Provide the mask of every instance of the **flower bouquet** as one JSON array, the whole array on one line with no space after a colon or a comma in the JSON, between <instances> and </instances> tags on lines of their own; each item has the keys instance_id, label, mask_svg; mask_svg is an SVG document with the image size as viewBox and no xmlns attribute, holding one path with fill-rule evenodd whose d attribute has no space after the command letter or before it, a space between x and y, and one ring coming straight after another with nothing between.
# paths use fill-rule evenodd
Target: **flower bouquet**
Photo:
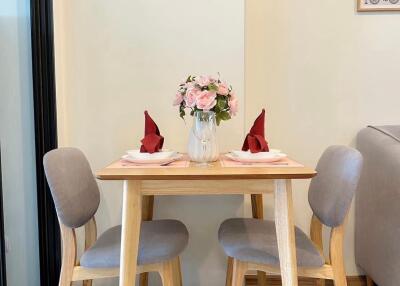
<instances>
[{"instance_id":1,"label":"flower bouquet","mask_svg":"<svg viewBox=\"0 0 400 286\"><path fill-rule=\"evenodd\" d=\"M216 126L222 122L228 120L238 112L238 103L237 98L234 93L231 86L217 78L209 76L189 76L186 80L180 84L174 103L175 106L179 106L179 113L181 118L184 118L188 109L190 110L190 115L194 117L193 125L189 135L188 154L192 161L207 165L210 162L216 161L219 156L216 134Z\"/></svg>"},{"instance_id":2,"label":"flower bouquet","mask_svg":"<svg viewBox=\"0 0 400 286\"><path fill-rule=\"evenodd\" d=\"M174 101L174 106L179 106L179 111L180 117L184 118L186 114L186 110L190 108L190 115L194 116L197 111L210 111L215 113L216 122L217 126L222 121L228 120L238 112L238 101L232 89L232 86L228 86L228 84L220 79L209 76L189 76L186 80L179 85L179 88Z\"/></svg>"}]
</instances>

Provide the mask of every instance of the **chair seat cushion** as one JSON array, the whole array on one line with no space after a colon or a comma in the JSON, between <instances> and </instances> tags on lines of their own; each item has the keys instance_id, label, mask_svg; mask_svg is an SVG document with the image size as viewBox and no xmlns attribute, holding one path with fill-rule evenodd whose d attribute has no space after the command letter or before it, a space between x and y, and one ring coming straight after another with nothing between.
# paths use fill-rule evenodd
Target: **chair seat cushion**
<instances>
[{"instance_id":1,"label":"chair seat cushion","mask_svg":"<svg viewBox=\"0 0 400 286\"><path fill-rule=\"evenodd\" d=\"M138 257L138 265L152 264L168 260L180 255L186 247L188 243L188 230L182 222L174 220L156 220L142 222L141 228ZM119 267L120 263L121 231L121 225L110 228L100 236L92 247L85 251L80 260L80 265L89 268L114 268Z\"/></svg>"},{"instance_id":2,"label":"chair seat cushion","mask_svg":"<svg viewBox=\"0 0 400 286\"><path fill-rule=\"evenodd\" d=\"M231 257L243 261L264 264L275 266L279 266L279 259L275 224L273 221L241 218L235 218L224 221L221 225L219 231L219 240L226 254ZM296 227L295 231L297 260L298 265L302 267L321 267L324 263L324 259L316 247L306 234Z\"/></svg>"}]
</instances>

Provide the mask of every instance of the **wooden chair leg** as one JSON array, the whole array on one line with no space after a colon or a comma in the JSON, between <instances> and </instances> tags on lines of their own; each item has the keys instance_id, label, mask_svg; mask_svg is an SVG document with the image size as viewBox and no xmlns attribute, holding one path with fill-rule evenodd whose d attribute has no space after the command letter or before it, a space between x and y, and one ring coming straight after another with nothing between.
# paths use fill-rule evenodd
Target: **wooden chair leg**
<instances>
[{"instance_id":1,"label":"wooden chair leg","mask_svg":"<svg viewBox=\"0 0 400 286\"><path fill-rule=\"evenodd\" d=\"M226 286L232 286L232 282L233 266L233 259L232 257L228 257L227 262L226 280Z\"/></svg>"},{"instance_id":2,"label":"wooden chair leg","mask_svg":"<svg viewBox=\"0 0 400 286\"><path fill-rule=\"evenodd\" d=\"M93 218L88 221L85 225L85 250L87 250L96 242L97 238L97 226L96 221L94 216ZM82 285L85 286L92 286L92 280L84 280Z\"/></svg>"},{"instance_id":3,"label":"wooden chair leg","mask_svg":"<svg viewBox=\"0 0 400 286\"><path fill-rule=\"evenodd\" d=\"M63 261L60 274L59 282L59 286L71 286L72 282L72 278L73 274L74 264L72 263L64 263L64 261Z\"/></svg>"},{"instance_id":4,"label":"wooden chair leg","mask_svg":"<svg viewBox=\"0 0 400 286\"><path fill-rule=\"evenodd\" d=\"M310 237L311 239L318 248L319 251L322 257L324 257L323 248L323 240L322 235L323 225L319 219L314 215L313 215L311 220L310 229ZM315 285L318 286L325 286L325 280L323 279L315 279ZM330 264L330 261L326 263Z\"/></svg>"},{"instance_id":5,"label":"wooden chair leg","mask_svg":"<svg viewBox=\"0 0 400 286\"><path fill-rule=\"evenodd\" d=\"M233 259L233 263L232 282L232 286L243 286L244 284L245 273L247 272L247 263L240 261L236 259Z\"/></svg>"},{"instance_id":6,"label":"wooden chair leg","mask_svg":"<svg viewBox=\"0 0 400 286\"><path fill-rule=\"evenodd\" d=\"M161 275L162 285L165 286L174 286L174 264L173 260L172 260L162 263L161 269L159 271L160 277Z\"/></svg>"},{"instance_id":7,"label":"wooden chair leg","mask_svg":"<svg viewBox=\"0 0 400 286\"><path fill-rule=\"evenodd\" d=\"M347 281L345 273L344 266L342 265L335 265L337 266L333 266L334 284L336 286L347 286Z\"/></svg>"},{"instance_id":8,"label":"wooden chair leg","mask_svg":"<svg viewBox=\"0 0 400 286\"><path fill-rule=\"evenodd\" d=\"M72 281L73 271L76 261L76 240L75 233L73 229L67 227L60 222L60 226L62 241L62 262L59 282L59 286L71 286Z\"/></svg>"},{"instance_id":9,"label":"wooden chair leg","mask_svg":"<svg viewBox=\"0 0 400 286\"><path fill-rule=\"evenodd\" d=\"M343 253L344 226L345 225L341 224L343 225L336 227L331 230L330 249L330 258L333 271L334 281L334 286L347 286L347 282L346 278L344 262Z\"/></svg>"},{"instance_id":10,"label":"wooden chair leg","mask_svg":"<svg viewBox=\"0 0 400 286\"><path fill-rule=\"evenodd\" d=\"M182 286L182 277L181 268L180 259L178 255L173 261L173 285L176 286Z\"/></svg>"},{"instance_id":11,"label":"wooden chair leg","mask_svg":"<svg viewBox=\"0 0 400 286\"><path fill-rule=\"evenodd\" d=\"M367 286L374 286L375 284L371 277L370 276L366 276L366 282Z\"/></svg>"}]
</instances>

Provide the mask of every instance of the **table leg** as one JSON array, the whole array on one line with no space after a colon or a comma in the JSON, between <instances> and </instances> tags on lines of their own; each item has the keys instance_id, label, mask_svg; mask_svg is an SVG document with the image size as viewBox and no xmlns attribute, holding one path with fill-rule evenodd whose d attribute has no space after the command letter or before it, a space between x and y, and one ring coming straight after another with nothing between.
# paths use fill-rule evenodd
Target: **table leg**
<instances>
[{"instance_id":1,"label":"table leg","mask_svg":"<svg viewBox=\"0 0 400 286\"><path fill-rule=\"evenodd\" d=\"M263 195L261 194L252 194L251 196L252 214L253 218L262 219L264 218L263 211ZM261 271L257 271L257 278L258 286L265 286L267 285L266 278L266 273Z\"/></svg>"},{"instance_id":2,"label":"table leg","mask_svg":"<svg viewBox=\"0 0 400 286\"><path fill-rule=\"evenodd\" d=\"M119 286L131 286L135 285L135 281L137 265L137 260L139 243L142 207L142 197L140 189L141 181L132 181L128 180L124 182L123 198L122 219L121 247L120 268L120 277Z\"/></svg>"},{"instance_id":3,"label":"table leg","mask_svg":"<svg viewBox=\"0 0 400 286\"><path fill-rule=\"evenodd\" d=\"M296 249L295 242L295 232L293 218L293 207L291 183L291 180L275 180L275 219L280 263L280 267L282 279L282 286L298 286L297 273Z\"/></svg>"},{"instance_id":4,"label":"table leg","mask_svg":"<svg viewBox=\"0 0 400 286\"><path fill-rule=\"evenodd\" d=\"M145 221L151 221L153 217L154 200L154 196L143 196L142 201L142 220ZM142 286L148 286L148 273L141 273L140 276L139 281L139 285Z\"/></svg>"}]
</instances>

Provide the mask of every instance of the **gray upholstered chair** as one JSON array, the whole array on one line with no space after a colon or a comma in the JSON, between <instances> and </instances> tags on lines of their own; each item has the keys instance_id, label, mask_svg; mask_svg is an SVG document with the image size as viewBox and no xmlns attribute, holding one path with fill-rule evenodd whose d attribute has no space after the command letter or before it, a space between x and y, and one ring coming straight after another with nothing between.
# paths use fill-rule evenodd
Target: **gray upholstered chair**
<instances>
[{"instance_id":1,"label":"gray upholstered chair","mask_svg":"<svg viewBox=\"0 0 400 286\"><path fill-rule=\"evenodd\" d=\"M310 238L299 228L295 228L296 250L299 276L327 279L333 279L335 284L340 286L347 285L343 261L343 245L344 223L359 180L362 167L362 155L356 150L342 146L332 146L325 151L319 161L317 167L318 175L312 179L309 190L309 202L313 212L311 225ZM273 221L241 218L232 218L222 223L219 230L219 240L226 254L233 259L233 269L232 278L234 286L242 285L245 272L249 270L256 270L279 275L279 259L275 225ZM325 259L323 254L322 235L322 229L323 225L331 228L330 251L330 259Z\"/></svg>"},{"instance_id":2,"label":"gray upholstered chair","mask_svg":"<svg viewBox=\"0 0 400 286\"><path fill-rule=\"evenodd\" d=\"M121 226L116 226L109 229L97 238L96 227L94 216L98 208L100 200L99 190L89 164L83 153L76 148L60 148L49 152L45 155L43 160L45 171L59 220L62 240L62 265L59 286L70 286L72 281L84 280L84 285L91 285L91 280L94 279L119 276L121 230ZM188 244L188 232L184 224L175 220L143 221L141 227L138 260L138 272L159 272L164 285L181 285L179 256ZM76 257L77 243L74 229L85 226L85 250L78 263Z\"/></svg>"}]
</instances>

